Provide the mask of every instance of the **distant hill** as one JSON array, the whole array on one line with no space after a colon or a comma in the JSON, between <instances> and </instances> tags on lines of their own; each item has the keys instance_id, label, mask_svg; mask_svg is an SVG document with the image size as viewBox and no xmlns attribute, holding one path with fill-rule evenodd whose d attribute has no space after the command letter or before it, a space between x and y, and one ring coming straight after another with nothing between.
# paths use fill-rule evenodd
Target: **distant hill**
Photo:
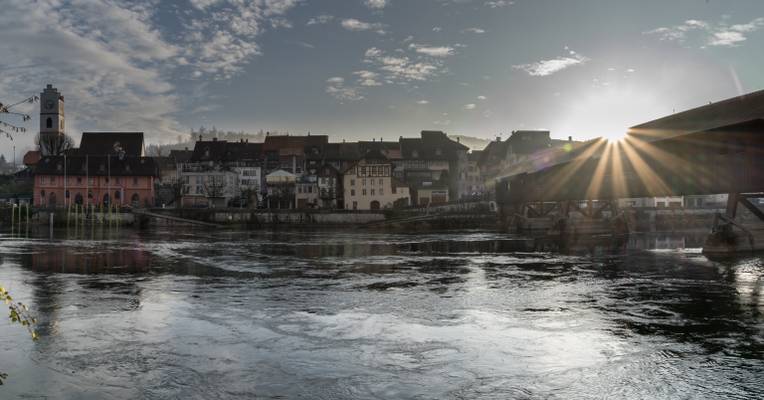
<instances>
[{"instance_id":1,"label":"distant hill","mask_svg":"<svg viewBox=\"0 0 764 400\"><path fill-rule=\"evenodd\" d=\"M476 137L461 135L448 135L453 141L458 139L460 143L468 147L472 150L482 150L492 141L489 139L485 139Z\"/></svg>"},{"instance_id":2,"label":"distant hill","mask_svg":"<svg viewBox=\"0 0 764 400\"><path fill-rule=\"evenodd\" d=\"M205 140L209 140L213 138L220 140L225 140L231 142L243 140L247 140L252 143L265 141L266 133L261 130L255 134L242 131L238 132L218 130L214 127L210 129L202 127L198 130L192 129L189 136L183 137L179 136L176 143L164 144L151 144L147 145L146 152L148 156L168 155L171 150L182 150L187 148L190 150L194 148L196 142L200 137ZM273 132L273 134L283 134L279 132Z\"/></svg>"}]
</instances>

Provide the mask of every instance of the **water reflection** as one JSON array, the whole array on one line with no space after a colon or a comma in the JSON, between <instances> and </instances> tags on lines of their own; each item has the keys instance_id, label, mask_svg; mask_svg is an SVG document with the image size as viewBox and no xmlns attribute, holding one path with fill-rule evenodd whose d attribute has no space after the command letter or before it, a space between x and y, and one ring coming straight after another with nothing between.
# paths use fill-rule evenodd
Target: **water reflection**
<instances>
[{"instance_id":1,"label":"water reflection","mask_svg":"<svg viewBox=\"0 0 764 400\"><path fill-rule=\"evenodd\" d=\"M22 264L37 272L56 273L94 274L144 273L148 272L150 267L150 253L141 249L103 248L83 248L69 245L63 246L52 245L44 248L37 252L22 255Z\"/></svg>"},{"instance_id":2,"label":"water reflection","mask_svg":"<svg viewBox=\"0 0 764 400\"><path fill-rule=\"evenodd\" d=\"M297 397L323 398L755 398L764 391L764 300L761 295L764 264L760 255L715 262L699 253L697 236L633 236L619 246L599 239L564 253L532 251L539 245L535 240L488 232L407 234L325 231L235 232L123 230L94 241L56 231L53 239L4 238L0 243L0 280L39 313L42 340L33 344L9 327L0 327L0 334L8 334L0 367L12 373L5 393L28 397L207 398Z\"/></svg>"}]
</instances>

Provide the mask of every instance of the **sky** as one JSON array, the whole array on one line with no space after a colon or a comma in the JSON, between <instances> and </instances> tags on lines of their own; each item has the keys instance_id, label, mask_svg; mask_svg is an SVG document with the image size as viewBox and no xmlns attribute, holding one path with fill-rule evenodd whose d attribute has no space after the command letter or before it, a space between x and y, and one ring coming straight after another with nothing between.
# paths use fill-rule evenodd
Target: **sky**
<instances>
[{"instance_id":1,"label":"sky","mask_svg":"<svg viewBox=\"0 0 764 400\"><path fill-rule=\"evenodd\" d=\"M553 138L619 137L627 127L678 111L764 88L764 1L758 0L576 0L249 0L0 0L0 102L8 104L39 93L50 82L65 95L67 133L78 139L83 130L143 130L149 142L172 143L202 125L223 130L329 134L332 140L381 138L392 140L431 129L484 138L506 137L515 129L550 129ZM9 157L15 145L18 154L31 146L38 127L39 105L31 104L17 108L34 116L28 124L4 115L0 120L27 127L29 132L0 138L0 152Z\"/></svg>"}]
</instances>

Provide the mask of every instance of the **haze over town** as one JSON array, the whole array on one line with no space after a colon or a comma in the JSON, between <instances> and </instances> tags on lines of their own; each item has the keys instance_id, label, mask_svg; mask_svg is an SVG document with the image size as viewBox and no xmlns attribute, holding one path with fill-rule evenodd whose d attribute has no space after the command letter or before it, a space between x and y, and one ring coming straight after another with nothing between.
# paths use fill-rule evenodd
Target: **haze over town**
<instances>
[{"instance_id":1,"label":"haze over town","mask_svg":"<svg viewBox=\"0 0 764 400\"><path fill-rule=\"evenodd\" d=\"M626 127L643 121L764 87L761 67L764 18L759 0L728 2L700 0L627 2L575 1L364 0L321 2L294 0L263 0L248 2L220 0L162 1L46 1L4 0L0 23L0 100L7 103L33 95L50 82L67 94L68 133L75 137L87 130L144 130L148 142L168 143L200 126L255 133L260 130L331 135L331 140L412 137L424 128L489 139L519 129L551 129L552 137L581 139L622 134ZM34 120L27 123L28 134L0 140L0 152L10 159L13 144L19 153L31 147L36 125ZM25 111L34 115L38 106L29 104Z\"/></svg>"}]
</instances>

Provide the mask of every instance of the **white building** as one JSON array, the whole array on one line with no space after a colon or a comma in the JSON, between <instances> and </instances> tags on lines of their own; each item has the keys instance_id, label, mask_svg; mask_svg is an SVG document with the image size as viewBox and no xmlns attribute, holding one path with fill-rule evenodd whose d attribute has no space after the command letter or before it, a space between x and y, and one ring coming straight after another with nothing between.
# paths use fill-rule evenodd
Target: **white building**
<instances>
[{"instance_id":1,"label":"white building","mask_svg":"<svg viewBox=\"0 0 764 400\"><path fill-rule=\"evenodd\" d=\"M409 204L409 191L407 186L399 185L393 182L392 172L393 166L380 152L370 152L357 163L346 170L343 174L344 199L345 209L354 210L376 210L393 207L402 203Z\"/></svg>"}]
</instances>

